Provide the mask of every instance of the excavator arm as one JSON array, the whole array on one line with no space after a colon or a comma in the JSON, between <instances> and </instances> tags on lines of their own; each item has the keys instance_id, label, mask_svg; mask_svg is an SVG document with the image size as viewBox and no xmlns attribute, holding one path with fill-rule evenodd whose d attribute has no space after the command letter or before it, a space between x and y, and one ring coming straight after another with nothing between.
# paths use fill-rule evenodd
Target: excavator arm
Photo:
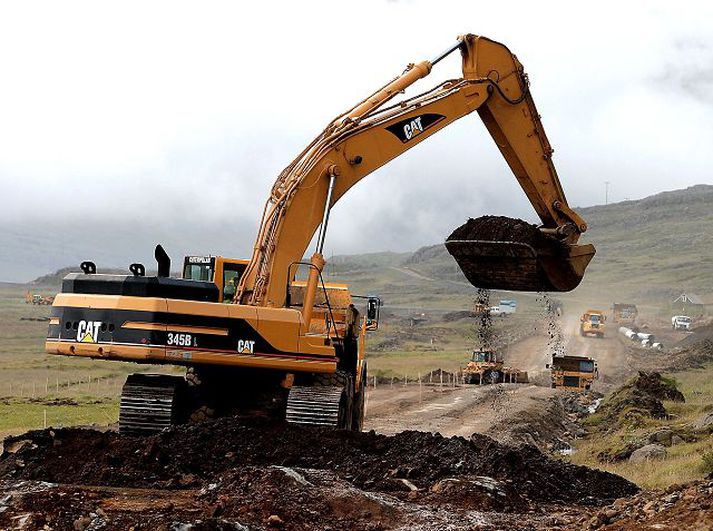
<instances>
[{"instance_id":1,"label":"excavator arm","mask_svg":"<svg viewBox=\"0 0 713 531\"><path fill-rule=\"evenodd\" d=\"M505 46L483 37L467 35L434 60L409 65L403 74L333 121L280 175L274 185L266 205L250 263L241 281L235 301L245 304L280 307L285 305L288 285L316 230L320 227L316 252L312 258L309 284L315 290L324 261L321 255L330 209L351 187L372 172L460 118L477 111L541 219L543 231L559 238L567 246L570 255L585 256L587 262L579 265L579 279L594 251L593 246L575 246L579 235L586 230L586 223L569 208L551 159L552 150L543 129L528 87L527 78L519 61ZM463 59L463 77L445 82L422 94L388 106L386 104L413 83L429 74L433 65L455 49L460 49ZM448 247L463 269L463 261L477 262L479 258L468 257L472 246L457 242L458 248L467 250L460 258ZM308 287L303 310L308 320L311 307ZM504 277L500 283L507 289L508 281Z\"/></svg>"}]
</instances>

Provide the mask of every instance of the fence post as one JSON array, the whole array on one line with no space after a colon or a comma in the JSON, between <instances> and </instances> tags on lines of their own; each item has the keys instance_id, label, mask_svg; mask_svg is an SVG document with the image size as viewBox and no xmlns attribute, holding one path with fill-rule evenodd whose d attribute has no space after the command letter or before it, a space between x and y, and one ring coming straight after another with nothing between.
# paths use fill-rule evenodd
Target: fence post
<instances>
[{"instance_id":1,"label":"fence post","mask_svg":"<svg viewBox=\"0 0 713 531\"><path fill-rule=\"evenodd\" d=\"M378 377L374 376L373 381L374 381L373 388L376 389L377 385L377 378Z\"/></svg>"},{"instance_id":2,"label":"fence post","mask_svg":"<svg viewBox=\"0 0 713 531\"><path fill-rule=\"evenodd\" d=\"M419 401L422 402L422 383L421 374L419 371L418 375L419 389Z\"/></svg>"}]
</instances>

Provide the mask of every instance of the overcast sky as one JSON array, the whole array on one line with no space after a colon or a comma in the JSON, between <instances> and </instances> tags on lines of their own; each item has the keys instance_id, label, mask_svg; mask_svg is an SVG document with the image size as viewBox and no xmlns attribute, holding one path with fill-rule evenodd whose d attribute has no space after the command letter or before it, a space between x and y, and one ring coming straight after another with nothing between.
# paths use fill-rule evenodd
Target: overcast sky
<instances>
[{"instance_id":1,"label":"overcast sky","mask_svg":"<svg viewBox=\"0 0 713 531\"><path fill-rule=\"evenodd\" d=\"M431 58L466 31L504 42L519 57L530 77L532 92L555 152L555 162L571 205L582 206L604 203L605 181L611 182L610 200L632 199L713 180L713 5L709 2L484 2L366 1L344 2L92 2L4 2L0 8L0 180L3 197L0 222L86 219L135 219L149 235L154 225L167 217L178 230L199 219L223 223L237 255L247 255L252 245L263 204L278 173L335 116L402 71L407 63ZM489 213L536 219L531 208L476 114L451 126L361 182L334 208L326 252L347 253L387 250L404 251L440 241L467 218ZM441 63L409 95L459 75L459 56Z\"/></svg>"}]
</instances>

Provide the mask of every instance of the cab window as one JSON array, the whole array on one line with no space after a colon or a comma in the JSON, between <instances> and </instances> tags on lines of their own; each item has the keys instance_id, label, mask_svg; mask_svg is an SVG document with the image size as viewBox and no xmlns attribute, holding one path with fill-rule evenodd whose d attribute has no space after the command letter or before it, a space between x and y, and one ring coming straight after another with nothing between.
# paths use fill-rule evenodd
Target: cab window
<instances>
[{"instance_id":1,"label":"cab window","mask_svg":"<svg viewBox=\"0 0 713 531\"><path fill-rule=\"evenodd\" d=\"M237 264L225 263L223 273L223 302L231 302L234 296L235 296L236 290L246 266L245 264Z\"/></svg>"},{"instance_id":2,"label":"cab window","mask_svg":"<svg viewBox=\"0 0 713 531\"><path fill-rule=\"evenodd\" d=\"M213 269L211 265L207 264L186 264L184 268L183 277L184 279L209 282L213 281Z\"/></svg>"}]
</instances>

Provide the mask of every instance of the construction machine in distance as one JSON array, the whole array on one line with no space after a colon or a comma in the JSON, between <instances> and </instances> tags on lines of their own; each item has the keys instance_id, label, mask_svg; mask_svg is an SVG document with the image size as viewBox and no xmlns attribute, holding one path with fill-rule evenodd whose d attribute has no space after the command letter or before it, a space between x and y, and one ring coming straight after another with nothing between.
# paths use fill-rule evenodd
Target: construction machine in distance
<instances>
[{"instance_id":1,"label":"construction machine in distance","mask_svg":"<svg viewBox=\"0 0 713 531\"><path fill-rule=\"evenodd\" d=\"M471 384L518 383L528 383L528 373L505 365L501 354L493 350L480 348L473 351L471 359L462 370L464 384Z\"/></svg>"},{"instance_id":2,"label":"construction machine in distance","mask_svg":"<svg viewBox=\"0 0 713 531\"><path fill-rule=\"evenodd\" d=\"M605 324L606 316L604 312L600 310L595 310L589 309L580 318L580 335L584 337L592 335L601 338L605 336L606 326Z\"/></svg>"},{"instance_id":3,"label":"construction machine in distance","mask_svg":"<svg viewBox=\"0 0 713 531\"><path fill-rule=\"evenodd\" d=\"M583 392L591 389L594 381L599 378L597 363L593 358L578 356L553 356L551 364L545 366L551 370L551 386L552 388Z\"/></svg>"},{"instance_id":4,"label":"construction machine in distance","mask_svg":"<svg viewBox=\"0 0 713 531\"><path fill-rule=\"evenodd\" d=\"M591 244L576 244L587 223L568 205L551 157L553 152L540 121L522 65L504 45L483 37L465 34L433 60L409 65L403 73L331 122L280 174L270 190L250 261L212 257L187 257L182 278L169 278L170 259L159 245L156 250L158 276L146 278L143 264L131 264L130 275L100 275L91 261L82 264L82 273L68 274L55 300L46 341L46 352L59 355L187 366L186 377L140 374L130 375L122 391L119 426L122 433L151 433L186 419L244 411L274 414L293 422L359 430L363 424L366 371L365 333L378 323L379 298L368 298L365 317L358 311L346 286L328 285L322 281L323 251L331 208L356 182L467 114L477 111L543 223L537 234L558 241L558 253L540 256L527 243L479 240L454 242L456 263L476 272L482 262L482 275L468 278L473 284L528 291L569 290L578 284L595 250ZM463 77L446 81L426 92L393 104L392 100L416 81L428 75L435 64L457 49L461 52ZM316 231L316 249L308 262L302 259ZM295 281L300 265L309 271L306 281Z\"/></svg>"},{"instance_id":5,"label":"construction machine in distance","mask_svg":"<svg viewBox=\"0 0 713 531\"><path fill-rule=\"evenodd\" d=\"M638 314L638 310L636 305L628 303L612 303L612 310L613 322L622 325L634 325Z\"/></svg>"},{"instance_id":6,"label":"construction machine in distance","mask_svg":"<svg viewBox=\"0 0 713 531\"><path fill-rule=\"evenodd\" d=\"M54 300L54 296L44 296L40 294L34 294L28 290L25 295L25 300L26 304L41 305L51 305Z\"/></svg>"}]
</instances>

